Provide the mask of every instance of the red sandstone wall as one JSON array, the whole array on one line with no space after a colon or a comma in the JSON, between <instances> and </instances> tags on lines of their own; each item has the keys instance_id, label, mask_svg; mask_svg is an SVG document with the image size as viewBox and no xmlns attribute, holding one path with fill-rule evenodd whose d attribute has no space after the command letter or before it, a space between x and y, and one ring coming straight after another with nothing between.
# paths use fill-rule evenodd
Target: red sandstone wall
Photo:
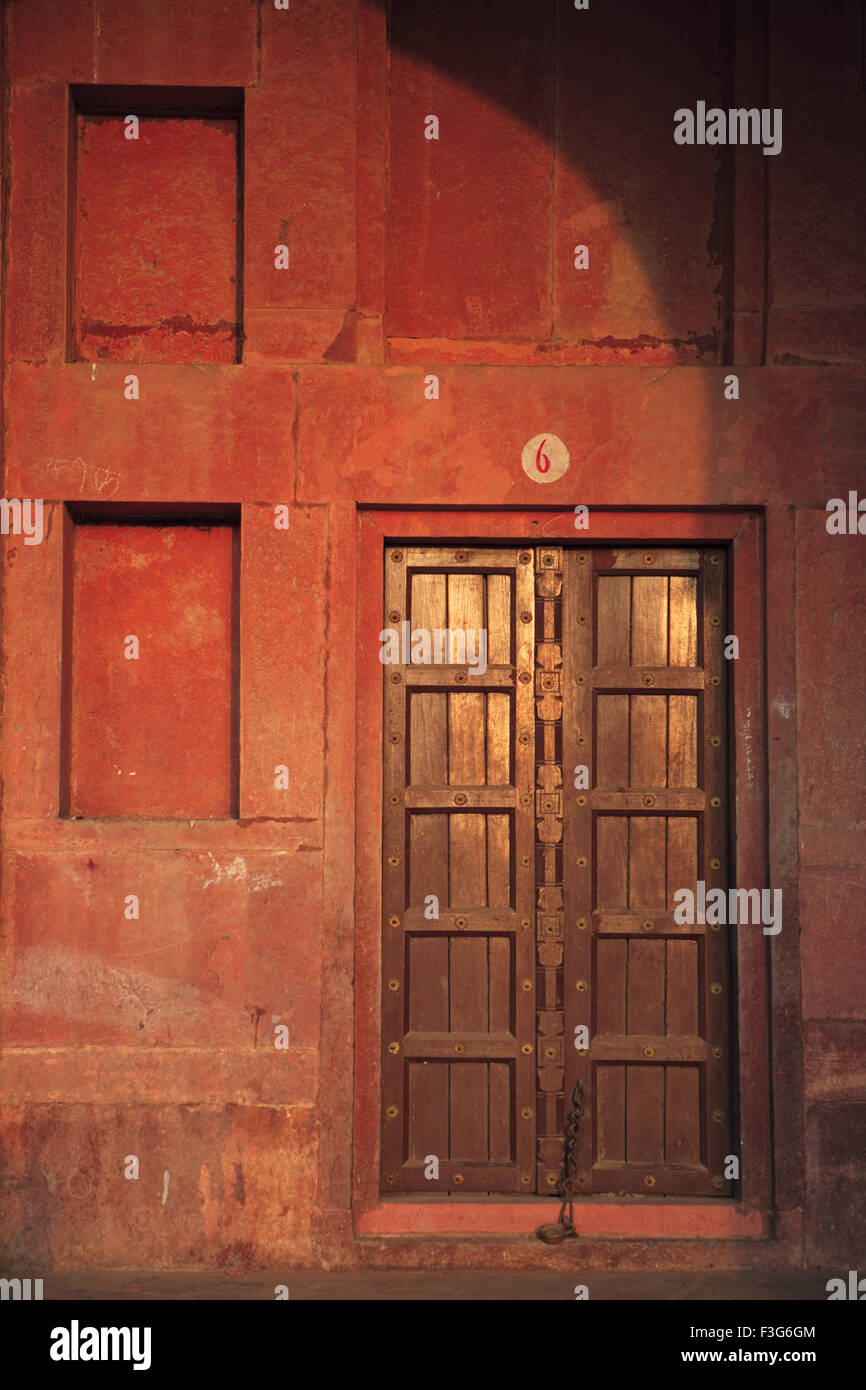
<instances>
[{"instance_id":1,"label":"red sandstone wall","mask_svg":"<svg viewBox=\"0 0 866 1390\"><path fill-rule=\"evenodd\" d=\"M5 495L49 502L42 545L3 536L2 881L5 1258L44 1265L215 1264L425 1259L430 1246L355 1245L351 1239L355 652L371 635L355 631L355 506L759 507L765 520L768 683L769 785L770 882L785 891L785 927L771 957L775 1243L713 1248L716 1263L807 1263L847 1269L864 1209L866 1005L862 635L866 588L862 537L827 535L826 500L866 486L864 455L863 91L858 4L771 3L768 29L749 4L621 3L396 6L389 30L377 4L308 0L284 13L265 0L6 1ZM100 542L93 516L64 517L63 504L99 504L117 520L132 503L221 505L212 532L177 533L176 573L201 611L199 628L160 650L138 697L111 710L113 766L87 757L106 709L75 721L61 651L80 651L79 677L109 658L115 597L93 564L81 604L63 607L63 551ZM189 115L186 130L109 148L98 111L76 132L68 84L244 89L240 182L230 113ZM673 109L732 101L784 108L783 153L675 146ZM135 796L121 789L139 709L151 718L162 700L191 761L168 777L139 750ZM208 641L226 644L226 621L237 633L238 747L225 745L223 688L199 691L192 674ZM543 490L523 474L520 449L539 429L558 433L572 453L569 473ZM630 1244L616 1259L688 1263L694 1248ZM69 766L83 773L82 819L60 794ZM140 204L115 166L143 154ZM162 598L140 624L153 647L165 629ZM234 544L240 607L226 617ZM87 819L92 804L150 818ZM274 504L290 505L289 532L274 529ZM739 401L723 398L727 372L739 374ZM574 269L574 245L589 246L590 269ZM122 1179L128 1154L140 1157L139 1181ZM427 114L439 116L439 141L423 139ZM276 245L288 246L289 270L274 269ZM424 398L429 372L439 376L439 400ZM289 1027L289 1047L273 1048L277 1024ZM536 1259L505 1244L497 1259ZM129 565L161 562L132 548Z\"/></svg>"}]
</instances>

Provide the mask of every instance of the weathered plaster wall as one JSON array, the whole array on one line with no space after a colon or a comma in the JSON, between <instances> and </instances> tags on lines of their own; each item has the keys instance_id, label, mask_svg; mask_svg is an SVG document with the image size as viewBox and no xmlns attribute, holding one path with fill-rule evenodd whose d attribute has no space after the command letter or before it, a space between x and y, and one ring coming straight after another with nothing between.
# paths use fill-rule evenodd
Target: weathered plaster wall
<instances>
[{"instance_id":1,"label":"weathered plaster wall","mask_svg":"<svg viewBox=\"0 0 866 1390\"><path fill-rule=\"evenodd\" d=\"M389 23L377 4L315 0L278 12L268 0L8 1L5 6L5 496L46 498L46 537L39 547L3 537L2 929L5 1259L41 1265L548 1262L551 1254L526 1239L486 1243L438 1238L354 1241L351 1224L354 907L355 652L372 638L356 626L355 506L761 507L765 532L771 881L785 893L785 930L771 957L775 1242L595 1242L580 1255L601 1265L809 1263L846 1269L865 1225L866 1047L862 636L866 588L862 537L827 535L825 502L866 486L864 462L863 81L859 4L595 4L398 6ZM239 819L71 820L61 815L64 504L99 503L111 513L138 502L241 505ZM69 83L243 88L243 362L139 362L139 399L124 397L130 364L107 336L95 361L69 361ZM783 153L674 146L673 109L700 100L784 108ZM567 441L573 463L564 478L542 489L521 471L521 447L542 429ZM100 208L134 259L142 227L106 185ZM183 218L168 194L160 206L165 238ZM189 276L214 270L205 234ZM291 505L290 532L273 529L276 503ZM141 1158L139 1182L122 1178L127 1154ZM575 244L589 246L590 270L573 269ZM140 919L124 918L125 894L141 896ZM423 139L427 114L440 116L439 142ZM273 767L290 766L289 791L274 789ZM289 1026L289 1048L272 1047L277 1020ZM739 374L739 401L723 396L728 372ZM274 270L276 244L289 246L289 270ZM177 680L167 662L163 685L168 710ZM427 374L439 376L439 400L425 399Z\"/></svg>"}]
</instances>

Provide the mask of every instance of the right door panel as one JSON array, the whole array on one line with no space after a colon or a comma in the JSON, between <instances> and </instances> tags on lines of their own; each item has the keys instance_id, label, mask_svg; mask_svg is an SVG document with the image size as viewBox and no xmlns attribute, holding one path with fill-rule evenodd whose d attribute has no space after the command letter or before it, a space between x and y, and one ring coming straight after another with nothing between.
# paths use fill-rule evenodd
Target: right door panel
<instances>
[{"instance_id":1,"label":"right door panel","mask_svg":"<svg viewBox=\"0 0 866 1390\"><path fill-rule=\"evenodd\" d=\"M731 1153L730 945L728 924L675 921L676 892L728 887L726 612L725 552L719 549L589 549L563 552L563 754L566 810L564 818L566 1115L578 1081L586 1095L580 1139L579 1191L722 1196L732 1192L724 1158Z\"/></svg>"}]
</instances>

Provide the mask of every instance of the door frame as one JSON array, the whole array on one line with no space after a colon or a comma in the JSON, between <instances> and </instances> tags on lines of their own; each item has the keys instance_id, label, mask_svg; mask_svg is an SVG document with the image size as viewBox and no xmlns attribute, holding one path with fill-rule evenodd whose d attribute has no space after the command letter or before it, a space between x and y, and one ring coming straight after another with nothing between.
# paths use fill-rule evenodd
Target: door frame
<instances>
[{"instance_id":1,"label":"door frame","mask_svg":"<svg viewBox=\"0 0 866 1390\"><path fill-rule=\"evenodd\" d=\"M769 798L765 677L765 521L761 508L648 510L592 508L588 530L576 531L574 513L557 509L357 508L356 890L353 1205L355 1231L360 1235L463 1233L527 1234L552 1209L549 1197L471 1201L445 1194L397 1198L380 1195L380 1093L382 877L382 761L383 687L378 635L384 625L383 560L388 544L471 542L517 545L556 541L588 547L594 544L714 544L728 547L728 630L738 635L740 655L730 674L730 745L733 767L731 883L750 887L771 885L768 825ZM593 1198L580 1199L581 1233L623 1237L710 1236L766 1238L772 1235L771 1204L769 962L773 939L748 926L739 928L733 970L738 1073L735 1080L740 1126L741 1180L738 1198L648 1198L640 1202Z\"/></svg>"}]
</instances>

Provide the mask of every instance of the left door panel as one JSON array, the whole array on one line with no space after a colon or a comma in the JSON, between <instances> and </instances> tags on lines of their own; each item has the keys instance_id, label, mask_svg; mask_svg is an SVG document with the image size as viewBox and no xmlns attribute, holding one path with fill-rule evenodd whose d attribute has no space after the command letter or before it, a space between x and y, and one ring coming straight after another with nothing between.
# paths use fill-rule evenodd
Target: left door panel
<instances>
[{"instance_id":1,"label":"left door panel","mask_svg":"<svg viewBox=\"0 0 866 1390\"><path fill-rule=\"evenodd\" d=\"M384 1191L528 1192L535 1179L534 750L534 557L531 551L410 547L385 549L385 623L380 641L385 686L383 870L382 1187Z\"/></svg>"}]
</instances>

